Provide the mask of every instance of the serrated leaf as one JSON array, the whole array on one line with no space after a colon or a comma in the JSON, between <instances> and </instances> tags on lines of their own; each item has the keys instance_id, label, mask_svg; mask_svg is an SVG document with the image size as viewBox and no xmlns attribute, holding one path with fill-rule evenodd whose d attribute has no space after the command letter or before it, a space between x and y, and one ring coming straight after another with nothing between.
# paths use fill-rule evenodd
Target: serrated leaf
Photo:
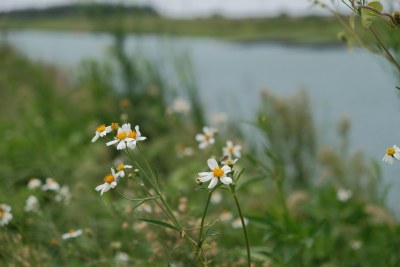
<instances>
[{"instance_id":1,"label":"serrated leaf","mask_svg":"<svg viewBox=\"0 0 400 267\"><path fill-rule=\"evenodd\" d=\"M369 9L363 8L361 11L361 20L363 27L368 28L372 25L373 21L377 18L379 14L376 12ZM368 6L380 12L382 11L383 7L381 3L377 1L373 1L373 2L368 3L367 7Z\"/></svg>"},{"instance_id":2,"label":"serrated leaf","mask_svg":"<svg viewBox=\"0 0 400 267\"><path fill-rule=\"evenodd\" d=\"M178 232L179 232L179 229L172 225L168 223L161 221L149 219L141 218L137 218L140 220L153 224L167 228L174 230Z\"/></svg>"}]
</instances>

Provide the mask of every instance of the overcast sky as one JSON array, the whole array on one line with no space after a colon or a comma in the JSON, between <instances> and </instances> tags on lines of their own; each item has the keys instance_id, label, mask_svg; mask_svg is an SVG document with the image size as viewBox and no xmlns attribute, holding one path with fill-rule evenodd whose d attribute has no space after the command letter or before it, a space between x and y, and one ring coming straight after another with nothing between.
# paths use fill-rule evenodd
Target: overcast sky
<instances>
[{"instance_id":1,"label":"overcast sky","mask_svg":"<svg viewBox=\"0 0 400 267\"><path fill-rule=\"evenodd\" d=\"M321 13L321 9L315 7L311 7L309 0L107 0L103 0L103 2L145 3L153 5L161 14L175 17L198 16L206 16L214 13L218 13L222 15L234 17L276 15L283 13L283 12L294 15L300 15L314 13ZM28 7L43 7L60 4L82 2L88 2L88 0L0 0L0 10L5 10L18 9Z\"/></svg>"}]
</instances>

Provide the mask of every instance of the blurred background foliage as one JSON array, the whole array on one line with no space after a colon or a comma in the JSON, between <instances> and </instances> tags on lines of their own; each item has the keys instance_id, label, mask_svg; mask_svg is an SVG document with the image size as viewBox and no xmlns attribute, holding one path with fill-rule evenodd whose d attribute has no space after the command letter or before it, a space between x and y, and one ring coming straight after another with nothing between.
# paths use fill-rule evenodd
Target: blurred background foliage
<instances>
[{"instance_id":1,"label":"blurred background foliage","mask_svg":"<svg viewBox=\"0 0 400 267\"><path fill-rule=\"evenodd\" d=\"M176 67L183 92L170 88L158 65L138 55L132 57L126 54L124 44L127 29L120 25L111 31L114 41L109 62L87 61L82 63L79 70L79 78L75 81L56 68L31 62L6 44L0 45L0 138L2 142L0 152L2 185L0 189L0 202L11 204L14 219L0 231L0 264L6 266L166 266L168 262L173 266L192 266L192 255L175 232L144 223L136 218L143 217L165 219L158 207L148 202L134 211L135 203L126 200L112 190L101 197L94 190L110 167L123 159L115 150L90 141L97 126L102 123L121 122L139 124L143 135L149 137L142 147L151 165L156 169L165 195L190 234L196 232L206 197L204 193L195 190L195 179L198 172L204 169L209 154L220 152L198 150L194 137L207 122L189 62L184 59L177 60ZM245 156L237 164L246 170L238 189L238 194L247 220L254 266L399 266L400 230L398 223L385 205L385 186L382 182L378 163L372 161L361 152L349 150L349 133L352 124L347 117L338 121L336 143L331 144L323 143L317 130L307 94L300 89L296 94L286 97L278 96L266 91L261 95L262 104L250 127L257 137L254 143L245 143L246 138L242 123L221 125L214 151L220 151L228 138L244 145ZM246 264L244 244L233 203L226 191L221 190L209 210L206 245L207 258L212 259L212 266L242 266ZM62 185L68 186L73 197L67 205L56 201L52 192L30 191L26 185L34 176L42 180L52 176ZM118 186L125 196L140 197L140 180L126 179ZM191 111L182 114L168 111L174 98L181 95L190 101ZM40 210L37 214L24 212L25 201L30 194L36 195L40 201ZM61 235L69 230L83 228L83 236L69 240L62 240Z\"/></svg>"}]
</instances>

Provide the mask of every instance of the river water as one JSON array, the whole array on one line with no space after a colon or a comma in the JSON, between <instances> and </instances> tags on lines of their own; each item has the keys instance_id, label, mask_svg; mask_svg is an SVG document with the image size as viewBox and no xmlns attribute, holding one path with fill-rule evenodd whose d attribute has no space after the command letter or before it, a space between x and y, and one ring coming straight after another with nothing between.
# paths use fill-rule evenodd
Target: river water
<instances>
[{"instance_id":1,"label":"river water","mask_svg":"<svg viewBox=\"0 0 400 267\"><path fill-rule=\"evenodd\" d=\"M259 99L260 91L266 89L283 96L291 94L302 88L306 89L310 97L318 129L328 136L330 131L334 131L334 125L344 114L351 119L351 145L353 149L361 149L371 158L381 161L386 148L394 144L400 145L400 99L395 88L399 83L389 65L381 58L358 49L349 50L344 47L316 47L294 46L266 43L242 43L203 38L187 38L152 36L138 36L132 35L127 38L126 48L130 52L139 52L146 57L164 62L170 60L174 55L186 53L191 60L201 99L207 109L209 118L215 113L227 113L231 119L243 120L252 119L260 103ZM105 57L107 49L113 42L112 36L105 34L37 31L11 31L5 37L8 41L31 59L60 66L72 70L82 59L89 58L101 59ZM385 181L393 185L389 193L389 205L399 215L400 209L395 205L400 199L400 174L400 164L391 166L381 163ZM225 98L230 101L220 101Z\"/></svg>"}]
</instances>

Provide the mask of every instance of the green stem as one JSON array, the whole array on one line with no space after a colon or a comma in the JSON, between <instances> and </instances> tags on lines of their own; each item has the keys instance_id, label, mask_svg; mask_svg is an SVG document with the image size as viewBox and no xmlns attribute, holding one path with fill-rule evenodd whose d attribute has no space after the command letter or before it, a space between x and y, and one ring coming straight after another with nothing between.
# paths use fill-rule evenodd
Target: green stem
<instances>
[{"instance_id":1,"label":"green stem","mask_svg":"<svg viewBox=\"0 0 400 267\"><path fill-rule=\"evenodd\" d=\"M240 206L239 202L236 195L234 186L232 185L230 186L232 195L235 201L236 206L240 217L243 230L246 244L247 255L248 267L252 266L251 265L250 249L248 237L246 227Z\"/></svg>"},{"instance_id":2,"label":"green stem","mask_svg":"<svg viewBox=\"0 0 400 267\"><path fill-rule=\"evenodd\" d=\"M199 255L200 250L202 246L203 242L202 234L203 232L205 218L209 205L212 195L212 193L215 191L213 190L209 192L207 200L204 211L202 216L201 223L200 227L198 240L195 254L195 258L196 262L197 262Z\"/></svg>"},{"instance_id":3,"label":"green stem","mask_svg":"<svg viewBox=\"0 0 400 267\"><path fill-rule=\"evenodd\" d=\"M388 50L381 40L379 36L372 27L369 28L371 32L380 45L384 50L386 54L388 59L396 66L399 71L400 71L400 65L393 56Z\"/></svg>"},{"instance_id":4,"label":"green stem","mask_svg":"<svg viewBox=\"0 0 400 267\"><path fill-rule=\"evenodd\" d=\"M277 188L279 196L279 198L281 202L283 209L284 213L284 217L287 223L289 220L289 213L287 205L285 196L282 185L276 178L275 180L275 184Z\"/></svg>"}]
</instances>

